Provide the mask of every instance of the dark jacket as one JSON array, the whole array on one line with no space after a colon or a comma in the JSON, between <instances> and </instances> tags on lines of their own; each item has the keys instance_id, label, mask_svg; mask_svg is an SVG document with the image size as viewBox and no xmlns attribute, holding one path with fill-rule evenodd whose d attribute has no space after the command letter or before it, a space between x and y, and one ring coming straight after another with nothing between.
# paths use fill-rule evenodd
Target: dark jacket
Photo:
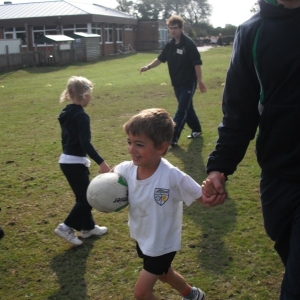
<instances>
[{"instance_id":1,"label":"dark jacket","mask_svg":"<svg viewBox=\"0 0 300 300\"><path fill-rule=\"evenodd\" d=\"M202 65L200 54L194 42L188 37L181 32L180 42L177 44L175 44L175 39L170 40L165 46L158 58L163 63L167 61L168 65L169 73L173 87L188 87L192 86L197 79L195 69L195 65Z\"/></svg>"},{"instance_id":2,"label":"dark jacket","mask_svg":"<svg viewBox=\"0 0 300 300\"><path fill-rule=\"evenodd\" d=\"M207 166L207 172L220 171L228 175L232 174L244 156L250 141L254 138L258 128L256 147L257 159L262 171L277 176L290 180L300 181L300 50L300 8L292 9L286 9L281 5L273 5L263 0L260 3L260 12L238 27L235 37L231 61L228 71L224 90L222 107L224 115L223 120L219 127L219 137L215 150L210 154Z\"/></svg>"},{"instance_id":3,"label":"dark jacket","mask_svg":"<svg viewBox=\"0 0 300 300\"><path fill-rule=\"evenodd\" d=\"M92 159L99 165L104 161L94 148L91 142L90 119L86 113L81 105L69 104L62 111L58 117L62 132L62 143L63 153L65 154L82 157L86 157L87 155Z\"/></svg>"}]
</instances>

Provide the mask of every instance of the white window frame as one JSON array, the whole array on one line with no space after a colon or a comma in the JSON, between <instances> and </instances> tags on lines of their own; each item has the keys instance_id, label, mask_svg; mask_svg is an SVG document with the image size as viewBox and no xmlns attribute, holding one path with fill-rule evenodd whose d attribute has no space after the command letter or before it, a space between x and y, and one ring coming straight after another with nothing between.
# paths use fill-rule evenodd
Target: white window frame
<instances>
[{"instance_id":1,"label":"white window frame","mask_svg":"<svg viewBox=\"0 0 300 300\"><path fill-rule=\"evenodd\" d=\"M92 33L100 35L99 40L99 44L102 44L103 43L102 32L102 24L98 23L93 23L91 29Z\"/></svg>"},{"instance_id":2,"label":"white window frame","mask_svg":"<svg viewBox=\"0 0 300 300\"><path fill-rule=\"evenodd\" d=\"M166 41L168 40L168 29L163 27L160 27L159 30L159 40Z\"/></svg>"},{"instance_id":3,"label":"white window frame","mask_svg":"<svg viewBox=\"0 0 300 300\"><path fill-rule=\"evenodd\" d=\"M88 24L66 24L68 25L63 25L62 31L65 35L69 34L69 32L75 33L76 32L83 32L88 33ZM66 33L68 34L65 34Z\"/></svg>"},{"instance_id":4,"label":"white window frame","mask_svg":"<svg viewBox=\"0 0 300 300\"><path fill-rule=\"evenodd\" d=\"M116 30L117 38L116 42L119 43L123 43L123 26L121 25L117 25Z\"/></svg>"},{"instance_id":5,"label":"white window frame","mask_svg":"<svg viewBox=\"0 0 300 300\"><path fill-rule=\"evenodd\" d=\"M4 28L4 39L21 39L21 44L22 46L27 45L26 42L26 32L25 27L19 26L21 27L16 27ZM25 36L25 41L23 42L22 38L17 36L20 34L24 34ZM20 29L21 28L23 29Z\"/></svg>"},{"instance_id":6,"label":"white window frame","mask_svg":"<svg viewBox=\"0 0 300 300\"><path fill-rule=\"evenodd\" d=\"M131 30L132 31L133 30L133 26L131 25L124 25L124 29L127 30Z\"/></svg>"},{"instance_id":7,"label":"white window frame","mask_svg":"<svg viewBox=\"0 0 300 300\"><path fill-rule=\"evenodd\" d=\"M40 33L42 36L49 35L55 35L57 34L57 30L56 25L48 25L46 26L40 25L38 26L33 26L32 33L32 37L33 45L35 45L36 35L36 34ZM35 29L35 28L39 27L41 28Z\"/></svg>"},{"instance_id":8,"label":"white window frame","mask_svg":"<svg viewBox=\"0 0 300 300\"><path fill-rule=\"evenodd\" d=\"M112 44L113 42L113 25L111 24L105 24L105 44Z\"/></svg>"}]
</instances>

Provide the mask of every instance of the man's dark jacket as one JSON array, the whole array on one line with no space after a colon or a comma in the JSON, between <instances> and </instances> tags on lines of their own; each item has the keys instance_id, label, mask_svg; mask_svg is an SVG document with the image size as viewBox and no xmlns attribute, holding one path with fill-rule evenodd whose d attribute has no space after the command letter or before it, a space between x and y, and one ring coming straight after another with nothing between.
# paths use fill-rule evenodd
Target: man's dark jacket
<instances>
[{"instance_id":1,"label":"man's dark jacket","mask_svg":"<svg viewBox=\"0 0 300 300\"><path fill-rule=\"evenodd\" d=\"M210 154L207 166L207 173L214 171L219 171L229 175L235 171L237 166L244 156L250 141L257 135L256 150L258 163L264 172L286 179L300 182L300 8L292 9L287 9L280 5L272 4L273 0L260 0L260 12L238 27L235 38L231 61L227 74L223 97L223 103L222 107L224 115L223 120L219 127L219 137L215 150Z\"/></svg>"}]
</instances>

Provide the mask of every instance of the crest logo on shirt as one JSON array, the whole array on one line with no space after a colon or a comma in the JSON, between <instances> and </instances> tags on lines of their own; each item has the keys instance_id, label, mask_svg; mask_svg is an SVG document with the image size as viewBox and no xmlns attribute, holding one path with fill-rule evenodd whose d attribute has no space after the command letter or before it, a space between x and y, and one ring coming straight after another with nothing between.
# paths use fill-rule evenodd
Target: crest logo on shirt
<instances>
[{"instance_id":1,"label":"crest logo on shirt","mask_svg":"<svg viewBox=\"0 0 300 300\"><path fill-rule=\"evenodd\" d=\"M167 189L159 188L155 188L154 194L154 198L156 202L157 203L161 206L164 205L169 198L169 192L171 192Z\"/></svg>"}]
</instances>

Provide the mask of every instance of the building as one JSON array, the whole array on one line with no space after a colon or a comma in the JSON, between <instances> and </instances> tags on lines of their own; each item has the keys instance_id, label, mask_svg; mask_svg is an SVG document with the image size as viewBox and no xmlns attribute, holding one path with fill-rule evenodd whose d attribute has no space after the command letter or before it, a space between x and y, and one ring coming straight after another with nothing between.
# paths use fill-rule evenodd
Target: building
<instances>
[{"instance_id":1,"label":"building","mask_svg":"<svg viewBox=\"0 0 300 300\"><path fill-rule=\"evenodd\" d=\"M161 50L164 46L168 40L168 31L165 20L145 19L138 19L137 31L136 46L137 51L144 51Z\"/></svg>"},{"instance_id":2,"label":"building","mask_svg":"<svg viewBox=\"0 0 300 300\"><path fill-rule=\"evenodd\" d=\"M77 32L99 35L99 52L102 57L119 53L129 48L134 49L136 44L137 20L134 16L96 4L72 3L64 0L56 1L22 3L14 4L9 1L5 1L3 5L0 5L0 39L21 39L21 51L44 50L46 46L48 48L52 46L45 43L41 37L48 35L63 35L72 37Z\"/></svg>"}]
</instances>

